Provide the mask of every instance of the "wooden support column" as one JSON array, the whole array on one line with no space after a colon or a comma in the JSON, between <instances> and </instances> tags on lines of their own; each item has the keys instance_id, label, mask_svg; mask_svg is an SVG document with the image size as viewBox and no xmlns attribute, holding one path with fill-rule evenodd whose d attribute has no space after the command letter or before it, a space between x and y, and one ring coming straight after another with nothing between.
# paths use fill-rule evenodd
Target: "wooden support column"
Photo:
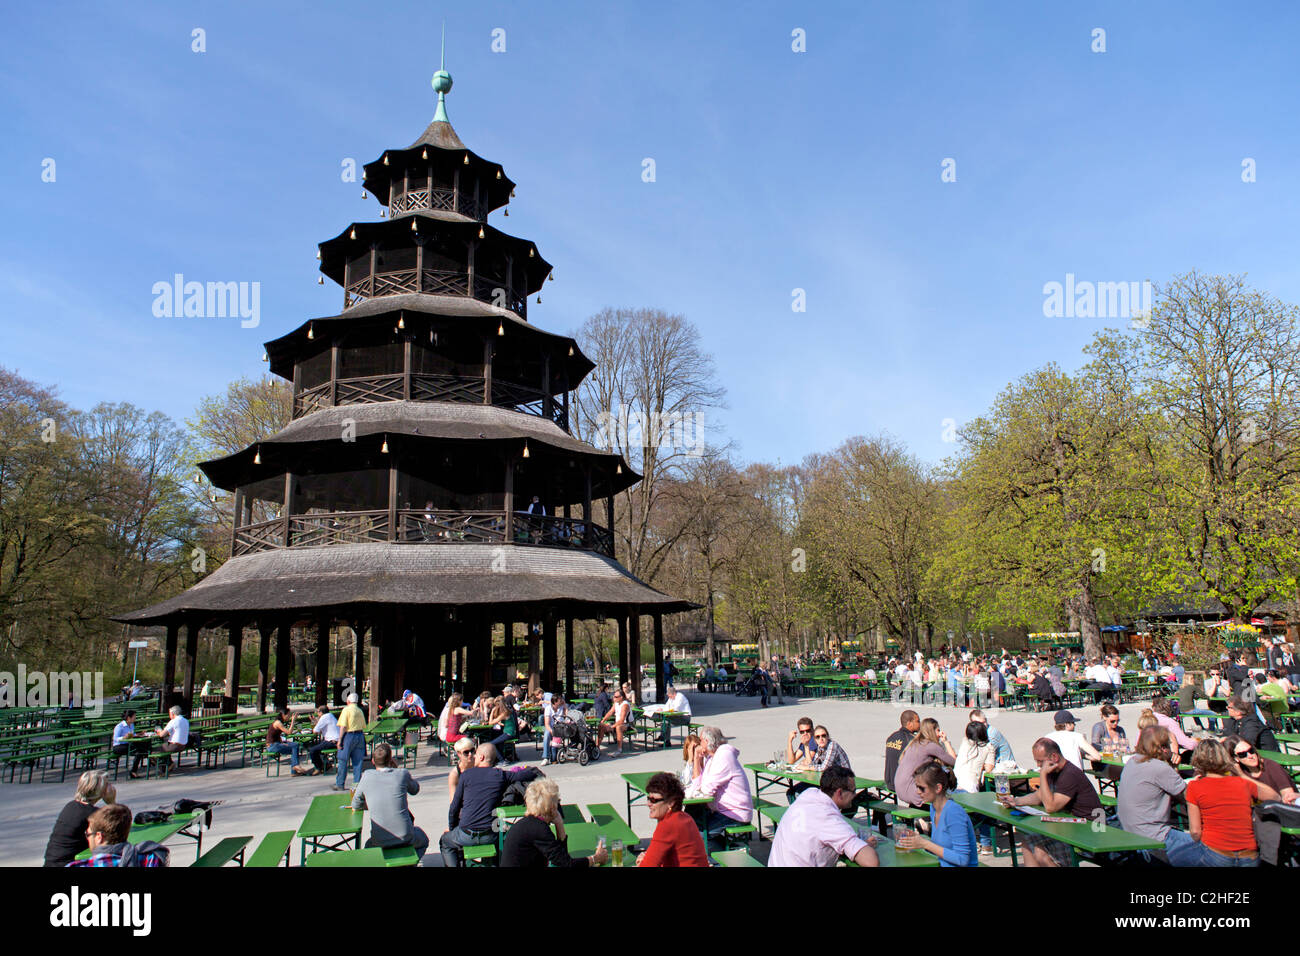
<instances>
[{"instance_id":1,"label":"wooden support column","mask_svg":"<svg viewBox=\"0 0 1300 956\"><path fill-rule=\"evenodd\" d=\"M377 620L371 627L369 670L368 720L373 722L378 719L382 709L381 670L382 659L390 646L390 636Z\"/></svg>"},{"instance_id":2,"label":"wooden support column","mask_svg":"<svg viewBox=\"0 0 1300 956\"><path fill-rule=\"evenodd\" d=\"M290 674L291 655L290 642L290 628L287 621L279 624L276 631L275 691L273 698L273 706L278 713L288 706L288 686Z\"/></svg>"},{"instance_id":3,"label":"wooden support column","mask_svg":"<svg viewBox=\"0 0 1300 956\"><path fill-rule=\"evenodd\" d=\"M504 494L504 541L508 544L513 542L514 497L514 458L512 453L507 452L505 463Z\"/></svg>"},{"instance_id":4,"label":"wooden support column","mask_svg":"<svg viewBox=\"0 0 1300 956\"><path fill-rule=\"evenodd\" d=\"M572 617L565 617L564 622L565 644L565 682L564 691L566 700L575 695L574 658L574 642L573 621Z\"/></svg>"},{"instance_id":5,"label":"wooden support column","mask_svg":"<svg viewBox=\"0 0 1300 956\"><path fill-rule=\"evenodd\" d=\"M543 356L542 382L543 400L543 415L546 420L553 421L554 400L551 391L550 360L549 352Z\"/></svg>"},{"instance_id":6,"label":"wooden support column","mask_svg":"<svg viewBox=\"0 0 1300 956\"><path fill-rule=\"evenodd\" d=\"M485 337L483 342L484 348L484 391L483 404L492 405L492 390L493 344L490 337Z\"/></svg>"},{"instance_id":7,"label":"wooden support column","mask_svg":"<svg viewBox=\"0 0 1300 956\"><path fill-rule=\"evenodd\" d=\"M606 503L607 507L607 514L610 548L609 558L616 560L616 541L614 512L614 496L611 492L607 497Z\"/></svg>"},{"instance_id":8,"label":"wooden support column","mask_svg":"<svg viewBox=\"0 0 1300 956\"><path fill-rule=\"evenodd\" d=\"M368 628L357 622L353 622L352 629L354 636L354 655L353 666L351 675L355 683L354 690L359 696L364 682L365 672L364 661L365 635Z\"/></svg>"},{"instance_id":9,"label":"wooden support column","mask_svg":"<svg viewBox=\"0 0 1300 956\"><path fill-rule=\"evenodd\" d=\"M666 701L666 679L663 662L663 640L662 613L657 611L652 615L653 623L653 638L655 662L655 673L656 703L662 703Z\"/></svg>"},{"instance_id":10,"label":"wooden support column","mask_svg":"<svg viewBox=\"0 0 1300 956\"><path fill-rule=\"evenodd\" d=\"M527 635L529 660L528 673L528 690L530 695L537 690L541 689L540 650L539 645L541 637L534 632L533 624L529 623Z\"/></svg>"},{"instance_id":11,"label":"wooden support column","mask_svg":"<svg viewBox=\"0 0 1300 956\"><path fill-rule=\"evenodd\" d=\"M514 657L515 652L514 639L514 621L508 618L503 623L504 649L507 661L507 683L515 683L517 667Z\"/></svg>"},{"instance_id":12,"label":"wooden support column","mask_svg":"<svg viewBox=\"0 0 1300 956\"><path fill-rule=\"evenodd\" d=\"M481 618L474 621L471 628L472 638L480 647L480 666L475 676L480 681L480 690L492 690L492 629L490 621Z\"/></svg>"},{"instance_id":13,"label":"wooden support column","mask_svg":"<svg viewBox=\"0 0 1300 956\"><path fill-rule=\"evenodd\" d=\"M558 671L557 650L557 628L555 619L549 615L543 621L543 659L542 680L544 687L554 692L557 688Z\"/></svg>"},{"instance_id":14,"label":"wooden support column","mask_svg":"<svg viewBox=\"0 0 1300 956\"><path fill-rule=\"evenodd\" d=\"M591 550L593 539L593 532L592 528L593 518L592 493L592 477L590 464L584 464L585 489L583 503L583 514L584 532L583 547Z\"/></svg>"},{"instance_id":15,"label":"wooden support column","mask_svg":"<svg viewBox=\"0 0 1300 956\"><path fill-rule=\"evenodd\" d=\"M244 626L242 620L235 618L230 621L228 627L228 639L226 661L225 689L222 704L222 714L236 714L238 709L239 685L242 645Z\"/></svg>"},{"instance_id":16,"label":"wooden support column","mask_svg":"<svg viewBox=\"0 0 1300 956\"><path fill-rule=\"evenodd\" d=\"M258 625L259 639L259 655L257 698L256 705L258 714L264 713L266 708L269 671L270 642L274 626L260 621Z\"/></svg>"},{"instance_id":17,"label":"wooden support column","mask_svg":"<svg viewBox=\"0 0 1300 956\"><path fill-rule=\"evenodd\" d=\"M290 518L293 506L293 475L291 471L286 471L285 477L282 520L283 524L282 533L283 546L287 548L291 545L291 533Z\"/></svg>"},{"instance_id":18,"label":"wooden support column","mask_svg":"<svg viewBox=\"0 0 1300 956\"><path fill-rule=\"evenodd\" d=\"M164 663L163 686L161 698L162 707L165 712L175 701L175 681L178 646L179 625L175 623L167 623Z\"/></svg>"},{"instance_id":19,"label":"wooden support column","mask_svg":"<svg viewBox=\"0 0 1300 956\"><path fill-rule=\"evenodd\" d=\"M628 624L627 617L621 612L617 618L618 630L618 647L619 685L628 681Z\"/></svg>"},{"instance_id":20,"label":"wooden support column","mask_svg":"<svg viewBox=\"0 0 1300 956\"><path fill-rule=\"evenodd\" d=\"M642 694L641 660L640 621L639 608L633 608L629 616L628 667L633 691L636 696L638 706L643 705Z\"/></svg>"},{"instance_id":21,"label":"wooden support column","mask_svg":"<svg viewBox=\"0 0 1300 956\"><path fill-rule=\"evenodd\" d=\"M453 672L453 691L463 693L465 685L464 680L464 649L462 645L457 645L454 652L455 658L455 662Z\"/></svg>"},{"instance_id":22,"label":"wooden support column","mask_svg":"<svg viewBox=\"0 0 1300 956\"><path fill-rule=\"evenodd\" d=\"M393 542L398 540L397 527L398 468L397 455L390 453L390 463L388 489L388 541Z\"/></svg>"},{"instance_id":23,"label":"wooden support column","mask_svg":"<svg viewBox=\"0 0 1300 956\"><path fill-rule=\"evenodd\" d=\"M182 693L184 712L187 719L194 714L194 691L198 635L199 627L193 623L186 623L186 660L184 680L184 685Z\"/></svg>"},{"instance_id":24,"label":"wooden support column","mask_svg":"<svg viewBox=\"0 0 1300 956\"><path fill-rule=\"evenodd\" d=\"M317 638L315 678L316 685L314 703L318 707L329 702L328 686L329 682L330 648L330 619L321 616L316 623Z\"/></svg>"}]
</instances>

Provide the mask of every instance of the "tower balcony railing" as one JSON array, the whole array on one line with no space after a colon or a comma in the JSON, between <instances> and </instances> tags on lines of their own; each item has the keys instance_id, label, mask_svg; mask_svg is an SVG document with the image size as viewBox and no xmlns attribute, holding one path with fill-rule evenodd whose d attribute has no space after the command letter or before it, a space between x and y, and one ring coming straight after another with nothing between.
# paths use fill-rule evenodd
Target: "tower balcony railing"
<instances>
[{"instance_id":1,"label":"tower balcony railing","mask_svg":"<svg viewBox=\"0 0 1300 956\"><path fill-rule=\"evenodd\" d=\"M293 515L286 522L281 517L235 528L234 556L287 548L307 548L359 543L440 544L505 544L587 550L613 557L613 534L609 529L580 518L499 511L473 511L438 509L398 509L396 526L391 526L387 509Z\"/></svg>"},{"instance_id":2,"label":"tower balcony railing","mask_svg":"<svg viewBox=\"0 0 1300 956\"><path fill-rule=\"evenodd\" d=\"M485 381L482 377L424 373L411 373L409 395L412 401L449 402L467 404L484 404ZM337 379L336 405L362 404L405 400L407 393L404 373L387 374ZM547 396L541 389L493 379L491 404L545 418L547 414ZM300 391L295 397L293 418L298 418L319 410L331 407L332 383L328 381ZM568 418L562 403L551 398L549 419L568 432Z\"/></svg>"},{"instance_id":3,"label":"tower balcony railing","mask_svg":"<svg viewBox=\"0 0 1300 956\"><path fill-rule=\"evenodd\" d=\"M345 310L363 301L380 296L418 293L440 295L472 297L480 301L509 310L526 320L527 296L517 288L509 288L502 281L476 275L471 286L469 273L454 270L418 269L403 269L376 273L360 278L346 285L344 305Z\"/></svg>"},{"instance_id":4,"label":"tower balcony railing","mask_svg":"<svg viewBox=\"0 0 1300 956\"><path fill-rule=\"evenodd\" d=\"M413 188L404 194L395 190L389 205L390 214L394 216L427 210L457 213L473 219L481 219L480 205L472 196L465 192L457 193L454 189L436 186L431 189L426 187L420 188Z\"/></svg>"}]
</instances>

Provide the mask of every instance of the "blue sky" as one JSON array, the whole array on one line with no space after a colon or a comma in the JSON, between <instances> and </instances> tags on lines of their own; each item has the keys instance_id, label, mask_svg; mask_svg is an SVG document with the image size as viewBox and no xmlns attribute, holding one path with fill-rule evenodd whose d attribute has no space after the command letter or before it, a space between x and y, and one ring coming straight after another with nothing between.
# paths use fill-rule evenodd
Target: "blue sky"
<instances>
[{"instance_id":1,"label":"blue sky","mask_svg":"<svg viewBox=\"0 0 1300 956\"><path fill-rule=\"evenodd\" d=\"M3 108L0 363L49 384L77 407L122 400L184 420L202 396L262 370L262 342L341 306L341 290L316 284L315 244L379 210L339 174L345 157L364 163L413 141L432 116L441 19L447 17L450 118L467 146L502 165L520 186L500 228L535 240L556 271L529 319L553 331L571 331L604 306L655 307L685 314L700 330L729 395L719 422L744 459L792 463L856 434L891 433L929 462L949 454L941 423L979 415L1006 384L1049 360L1073 368L1101 320L1043 317L1044 282L1162 280L1181 271L1248 272L1251 282L1289 301L1300 300L1295 237L1300 177L1294 3L1236 5L1201 2L916 3L491 3L61 4L8 10L0 69ZM261 326L244 330L237 319L154 318L152 285L179 272L194 280L261 282ZM806 289L807 312L791 312L792 289ZM206 30L206 53L191 52L193 28ZM506 53L491 52L493 29L506 30ZM657 182L642 182L643 158L656 160ZM955 159L957 182L941 182L943 159ZM1241 182L1245 157L1257 162L1257 182ZM791 51L793 29L806 30L806 53ZM55 183L40 180L45 157L57 161ZM1106 53L1091 52L1096 27L1106 30Z\"/></svg>"}]
</instances>

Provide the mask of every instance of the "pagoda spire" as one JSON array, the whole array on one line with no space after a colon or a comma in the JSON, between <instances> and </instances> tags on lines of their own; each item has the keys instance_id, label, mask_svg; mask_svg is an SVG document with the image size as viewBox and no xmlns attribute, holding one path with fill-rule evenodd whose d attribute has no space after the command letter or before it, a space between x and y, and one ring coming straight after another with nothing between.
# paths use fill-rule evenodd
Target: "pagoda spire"
<instances>
[{"instance_id":1,"label":"pagoda spire","mask_svg":"<svg viewBox=\"0 0 1300 956\"><path fill-rule=\"evenodd\" d=\"M445 20L442 29L442 42L440 62L440 69L433 75L432 85L438 96L436 111L432 122L450 122L445 107L445 96L452 88L453 83L452 78L445 68Z\"/></svg>"}]
</instances>

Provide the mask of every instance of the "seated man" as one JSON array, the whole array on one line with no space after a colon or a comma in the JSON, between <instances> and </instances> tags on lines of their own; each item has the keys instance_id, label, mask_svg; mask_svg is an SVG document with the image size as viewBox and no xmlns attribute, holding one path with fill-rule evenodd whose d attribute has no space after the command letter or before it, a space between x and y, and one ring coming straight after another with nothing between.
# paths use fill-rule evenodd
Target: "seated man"
<instances>
[{"instance_id":1,"label":"seated man","mask_svg":"<svg viewBox=\"0 0 1300 956\"><path fill-rule=\"evenodd\" d=\"M1078 817L1093 821L1101 819L1103 813L1099 797L1084 772L1066 759L1055 741L1045 737L1034 742L1033 755L1040 772L1038 789L1019 796L999 795L999 802L1008 807L1040 805L1050 814ZM1044 867L1070 866L1073 851L1067 844L1047 837L1021 833L1025 865Z\"/></svg>"},{"instance_id":2,"label":"seated man","mask_svg":"<svg viewBox=\"0 0 1300 956\"><path fill-rule=\"evenodd\" d=\"M420 789L419 783L412 778L408 770L395 768L391 745L381 742L374 744L372 756L375 768L365 771L356 787L351 804L353 809L370 809L371 835L365 847L412 847L421 858L429 846L429 839L423 830L414 826L413 816L409 808L407 796L417 794Z\"/></svg>"},{"instance_id":3,"label":"seated man","mask_svg":"<svg viewBox=\"0 0 1300 956\"><path fill-rule=\"evenodd\" d=\"M393 703L389 709L390 713L403 715L411 719L418 720L422 722L426 720L427 716L422 698L415 694L411 690L406 689L399 700Z\"/></svg>"},{"instance_id":4,"label":"seated man","mask_svg":"<svg viewBox=\"0 0 1300 956\"><path fill-rule=\"evenodd\" d=\"M190 729L188 720L182 716L182 707L174 705L169 710L170 720L163 728L156 731L157 736L164 738L161 748L167 754L175 753L183 750L188 746ZM171 760L169 755L166 761L166 768L170 770Z\"/></svg>"},{"instance_id":5,"label":"seated man","mask_svg":"<svg viewBox=\"0 0 1300 956\"><path fill-rule=\"evenodd\" d=\"M631 717L631 705L626 699L622 690L618 690L614 693L612 706L601 718L597 731L597 742L598 748L603 742L604 737L608 734L613 734L616 742L617 751L621 753L625 731L630 727Z\"/></svg>"},{"instance_id":6,"label":"seated man","mask_svg":"<svg viewBox=\"0 0 1300 956\"><path fill-rule=\"evenodd\" d=\"M86 832L91 855L87 860L74 860L66 865L70 867L168 867L170 850L152 841L145 841L137 845L127 842L132 822L132 814L128 807L118 804L110 804L96 811L88 818Z\"/></svg>"},{"instance_id":7,"label":"seated man","mask_svg":"<svg viewBox=\"0 0 1300 956\"><path fill-rule=\"evenodd\" d=\"M308 753L313 766L317 773L325 773L325 766L322 752L331 749L337 749L341 734L340 728L337 720L331 712L329 706L322 704L317 710L319 717L313 728L313 732L321 737L320 741L310 747Z\"/></svg>"},{"instance_id":8,"label":"seated man","mask_svg":"<svg viewBox=\"0 0 1300 956\"><path fill-rule=\"evenodd\" d=\"M855 779L851 771L837 766L822 772L819 788L810 788L801 793L781 819L767 863L767 867L834 867L842 856L850 858L861 867L876 867L880 863L874 848L878 839L871 835L865 842L843 814L853 806L855 797Z\"/></svg>"},{"instance_id":9,"label":"seated man","mask_svg":"<svg viewBox=\"0 0 1300 956\"><path fill-rule=\"evenodd\" d=\"M440 839L440 850L445 867L458 867L463 865L463 847L496 843L496 810L507 786L517 781L528 782L542 775L536 768L526 768L516 771L504 771L496 766L499 760L497 749L493 745L484 743L477 747L473 765L460 774L449 810L449 826Z\"/></svg>"},{"instance_id":10,"label":"seated man","mask_svg":"<svg viewBox=\"0 0 1300 956\"><path fill-rule=\"evenodd\" d=\"M1277 752L1279 748L1277 741L1271 729L1261 720L1255 705L1244 701L1237 694L1228 699L1227 708L1228 717L1224 721L1225 733L1236 735L1258 750Z\"/></svg>"},{"instance_id":11,"label":"seated man","mask_svg":"<svg viewBox=\"0 0 1300 956\"><path fill-rule=\"evenodd\" d=\"M676 715L683 715L688 723L691 715L691 709L688 699L670 682L666 687L666 704L645 708L647 714L656 712L661 713L667 712ZM663 717L661 721L661 733L658 740L666 745L670 742L671 726L671 718Z\"/></svg>"},{"instance_id":12,"label":"seated man","mask_svg":"<svg viewBox=\"0 0 1300 956\"><path fill-rule=\"evenodd\" d=\"M814 728L812 719L806 716L798 719L796 729L791 731L787 740L786 753L786 762L791 765L796 765L805 761L810 755L815 754L817 746L813 738L813 732Z\"/></svg>"},{"instance_id":13,"label":"seated man","mask_svg":"<svg viewBox=\"0 0 1300 956\"><path fill-rule=\"evenodd\" d=\"M710 799L704 828L709 838L720 846L722 833L728 827L751 823L753 816L753 802L746 773L741 764L737 748L727 743L721 731L718 727L705 727L700 730L700 741L706 755L706 761L699 781L693 785L687 797L705 797Z\"/></svg>"}]
</instances>

